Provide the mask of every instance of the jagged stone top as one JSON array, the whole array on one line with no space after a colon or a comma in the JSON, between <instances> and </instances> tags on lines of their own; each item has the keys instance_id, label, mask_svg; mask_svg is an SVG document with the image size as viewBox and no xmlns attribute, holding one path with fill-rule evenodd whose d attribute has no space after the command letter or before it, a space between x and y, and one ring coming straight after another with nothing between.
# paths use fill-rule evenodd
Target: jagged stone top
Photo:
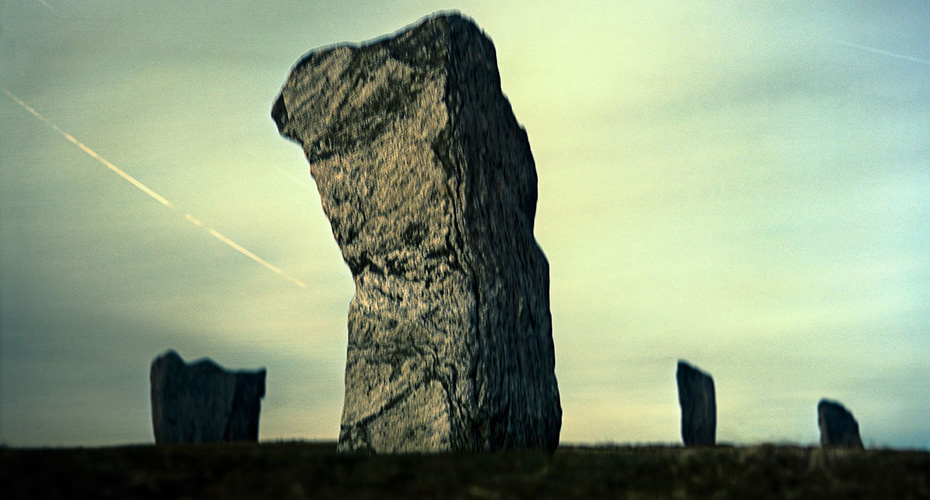
<instances>
[{"instance_id":1,"label":"jagged stone top","mask_svg":"<svg viewBox=\"0 0 930 500\"><path fill-rule=\"evenodd\" d=\"M479 79L500 89L500 79L493 44L487 35L468 17L454 11L436 13L390 35L359 44L344 43L311 50L294 66L284 87L293 91L280 93L272 109L272 117L282 135L303 145L308 158L312 162L343 153L376 138L400 116L416 95L425 90L426 84L442 73L454 74L460 69L456 66L464 62L470 72L480 71ZM472 53L468 45L477 45L483 57L465 62L453 56ZM374 61L385 62L376 73L370 72ZM332 106L347 109L347 113L336 112ZM306 68L317 68L308 79ZM328 94L327 100L313 98L321 94ZM321 66L325 77L319 78Z\"/></svg>"},{"instance_id":2,"label":"jagged stone top","mask_svg":"<svg viewBox=\"0 0 930 500\"><path fill-rule=\"evenodd\" d=\"M204 357L187 363L175 350L170 349L155 358L153 365L157 364L161 365L167 363L183 366L189 368L203 369L232 374L246 374L265 375L266 369L264 366L254 370L228 370L211 359Z\"/></svg>"},{"instance_id":3,"label":"jagged stone top","mask_svg":"<svg viewBox=\"0 0 930 500\"><path fill-rule=\"evenodd\" d=\"M708 373L693 365L684 360L678 360L677 365L677 369L686 373L694 373L702 375L709 378L712 378Z\"/></svg>"},{"instance_id":4,"label":"jagged stone top","mask_svg":"<svg viewBox=\"0 0 930 500\"><path fill-rule=\"evenodd\" d=\"M314 49L305 54L294 66L291 71L297 70L332 51L345 47L361 50L376 50L382 46L391 49L392 56L413 66L437 66L449 62L437 57L430 49L438 46L442 38L448 39L453 30L469 30L488 37L473 20L457 11L444 11L429 15L391 34L380 36L374 39L360 43L348 42L339 43Z\"/></svg>"}]
</instances>

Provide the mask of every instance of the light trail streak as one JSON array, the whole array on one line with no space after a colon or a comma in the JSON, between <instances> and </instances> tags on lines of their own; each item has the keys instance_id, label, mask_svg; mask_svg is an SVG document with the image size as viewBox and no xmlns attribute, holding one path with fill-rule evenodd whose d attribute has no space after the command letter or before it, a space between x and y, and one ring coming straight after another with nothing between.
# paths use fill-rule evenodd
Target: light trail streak
<instances>
[{"instance_id":1,"label":"light trail streak","mask_svg":"<svg viewBox=\"0 0 930 500\"><path fill-rule=\"evenodd\" d=\"M5 88L3 92L15 102L39 119L90 156L111 170L160 203L171 208L170 202L146 186L142 183L99 155L99 154L50 121L26 103L18 98L7 90Z\"/></svg>"},{"instance_id":2,"label":"light trail streak","mask_svg":"<svg viewBox=\"0 0 930 500\"><path fill-rule=\"evenodd\" d=\"M873 47L862 45L841 40L837 40L836 42L842 45L873 53L887 56L918 63L925 64L930 64L930 60L910 56L887 51Z\"/></svg>"},{"instance_id":3,"label":"light trail streak","mask_svg":"<svg viewBox=\"0 0 930 500\"><path fill-rule=\"evenodd\" d=\"M189 214L185 214L185 218L189 221L196 226L201 227L203 226L203 223Z\"/></svg>"},{"instance_id":4,"label":"light trail streak","mask_svg":"<svg viewBox=\"0 0 930 500\"><path fill-rule=\"evenodd\" d=\"M86 145L53 123L36 110L7 90L3 89L4 93L12 100L31 114L54 130L85 153L161 204L169 208L175 208L169 201L141 182L117 167ZM206 230L210 235L257 263L301 288L306 288L306 284L290 275L213 229L205 226L203 222L189 214L185 214L185 219L195 226Z\"/></svg>"},{"instance_id":5,"label":"light trail streak","mask_svg":"<svg viewBox=\"0 0 930 500\"><path fill-rule=\"evenodd\" d=\"M213 236L229 246L275 273L302 288L306 288L306 284L290 276L277 267L273 265L229 239L220 233L213 229L208 229L209 233Z\"/></svg>"}]
</instances>

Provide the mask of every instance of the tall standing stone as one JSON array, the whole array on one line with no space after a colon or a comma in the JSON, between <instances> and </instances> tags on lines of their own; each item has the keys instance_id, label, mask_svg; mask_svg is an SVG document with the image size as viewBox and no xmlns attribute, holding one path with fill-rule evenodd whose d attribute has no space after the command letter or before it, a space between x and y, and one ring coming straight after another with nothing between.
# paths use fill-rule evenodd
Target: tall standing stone
<instances>
[{"instance_id":1,"label":"tall standing stone","mask_svg":"<svg viewBox=\"0 0 930 500\"><path fill-rule=\"evenodd\" d=\"M823 399L818 403L818 424L820 429L822 446L849 447L863 449L864 447L860 436L858 423L850 412L839 402Z\"/></svg>"},{"instance_id":2,"label":"tall standing stone","mask_svg":"<svg viewBox=\"0 0 930 500\"><path fill-rule=\"evenodd\" d=\"M338 449L363 453L530 448L555 449L559 440L561 409L555 373L549 298L548 264L533 235L538 182L528 139L501 90L494 46L472 21L457 14L434 15L390 37L359 46L343 45L312 51L294 66L271 112L281 134L302 144L335 238L353 275L356 291L349 310L345 400Z\"/></svg>"},{"instance_id":3,"label":"tall standing stone","mask_svg":"<svg viewBox=\"0 0 930 500\"><path fill-rule=\"evenodd\" d=\"M684 361L678 360L676 375L681 413L681 434L685 446L711 446L715 444L716 421L715 387L711 376Z\"/></svg>"},{"instance_id":4,"label":"tall standing stone","mask_svg":"<svg viewBox=\"0 0 930 500\"><path fill-rule=\"evenodd\" d=\"M259 424L260 402L265 392L266 371L262 369L255 371L227 371L209 359L203 359L189 365L172 349L153 360L150 372L152 413L155 439L156 443L208 442L231 441L257 441Z\"/></svg>"}]
</instances>

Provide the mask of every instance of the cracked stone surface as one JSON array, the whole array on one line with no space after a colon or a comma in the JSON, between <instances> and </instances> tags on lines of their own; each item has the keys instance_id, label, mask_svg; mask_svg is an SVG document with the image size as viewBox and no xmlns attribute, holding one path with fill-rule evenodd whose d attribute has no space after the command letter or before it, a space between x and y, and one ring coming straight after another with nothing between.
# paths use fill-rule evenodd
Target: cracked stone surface
<instances>
[{"instance_id":1,"label":"cracked stone surface","mask_svg":"<svg viewBox=\"0 0 930 500\"><path fill-rule=\"evenodd\" d=\"M189 365L172 349L153 360L150 372L152 413L155 439L156 443L212 442L229 441L257 441L259 425L260 402L265 392L266 371L262 369L255 371L227 371L209 359L203 359Z\"/></svg>"},{"instance_id":2,"label":"cracked stone surface","mask_svg":"<svg viewBox=\"0 0 930 500\"><path fill-rule=\"evenodd\" d=\"M863 449L864 448L859 432L859 426L852 414L840 402L823 399L818 403L818 423L821 433L821 442L822 446L846 447Z\"/></svg>"},{"instance_id":3,"label":"cracked stone surface","mask_svg":"<svg viewBox=\"0 0 930 500\"><path fill-rule=\"evenodd\" d=\"M681 434L685 446L711 446L715 444L716 422L716 410L714 382L710 375L679 359L676 375L681 413Z\"/></svg>"},{"instance_id":4,"label":"cracked stone surface","mask_svg":"<svg viewBox=\"0 0 930 500\"><path fill-rule=\"evenodd\" d=\"M528 139L502 92L493 43L471 20L453 12L431 16L389 37L358 46L340 45L312 51L294 66L271 112L281 134L301 144L336 240L355 280L356 292L349 309L345 400L338 446L341 451L375 453L534 448L554 449L558 445L561 417L551 329L548 263L533 234L538 181Z\"/></svg>"}]
</instances>

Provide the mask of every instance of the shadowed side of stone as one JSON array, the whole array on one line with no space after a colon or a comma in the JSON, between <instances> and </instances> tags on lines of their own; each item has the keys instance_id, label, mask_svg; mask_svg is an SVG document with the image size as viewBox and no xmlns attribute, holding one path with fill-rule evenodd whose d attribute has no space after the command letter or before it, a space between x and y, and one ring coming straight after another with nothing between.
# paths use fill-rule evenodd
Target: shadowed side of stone
<instances>
[{"instance_id":1,"label":"shadowed side of stone","mask_svg":"<svg viewBox=\"0 0 930 500\"><path fill-rule=\"evenodd\" d=\"M686 446L711 446L715 444L716 418L715 389L713 380L711 376L684 361L679 360L676 375L681 411L681 432L683 441Z\"/></svg>"},{"instance_id":2,"label":"shadowed side of stone","mask_svg":"<svg viewBox=\"0 0 930 500\"><path fill-rule=\"evenodd\" d=\"M526 133L517 122L501 89L494 48L487 36L469 20L457 14L434 15L390 37L361 46L343 45L311 52L294 67L271 111L280 133L302 145L335 238L352 273L357 289L349 310L345 401L338 449L363 453L556 447L561 424L561 410L555 373L548 289L548 264L533 235L537 190L536 172Z\"/></svg>"},{"instance_id":3,"label":"shadowed side of stone","mask_svg":"<svg viewBox=\"0 0 930 500\"><path fill-rule=\"evenodd\" d=\"M860 436L858 423L850 412L839 402L823 399L818 403L818 424L820 429L822 446L849 447L863 449L864 447Z\"/></svg>"},{"instance_id":4,"label":"shadowed side of stone","mask_svg":"<svg viewBox=\"0 0 930 500\"><path fill-rule=\"evenodd\" d=\"M210 360L206 359L187 365L176 352L170 350L154 359L150 372L153 424L156 443L209 442L232 441L257 441L260 409L260 401L265 392L266 370L232 372L225 370Z\"/></svg>"}]
</instances>

